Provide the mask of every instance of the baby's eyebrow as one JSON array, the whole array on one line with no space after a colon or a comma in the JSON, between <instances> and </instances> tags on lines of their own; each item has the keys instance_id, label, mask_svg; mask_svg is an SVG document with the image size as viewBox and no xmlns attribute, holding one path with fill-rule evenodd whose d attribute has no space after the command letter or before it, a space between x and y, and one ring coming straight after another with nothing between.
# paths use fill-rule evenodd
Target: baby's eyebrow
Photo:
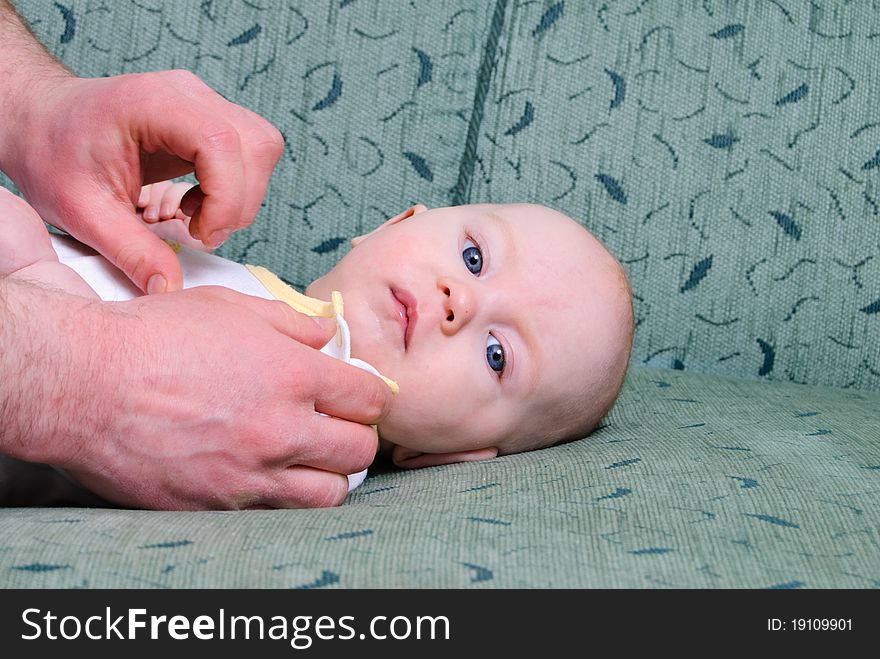
<instances>
[{"instance_id":1,"label":"baby's eyebrow","mask_svg":"<svg viewBox=\"0 0 880 659\"><path fill-rule=\"evenodd\" d=\"M521 356L519 363L526 362L525 368L518 369L521 373L525 371L525 377L523 377L525 394L530 397L538 388L541 371L542 354L531 328L528 324L518 324L518 331L523 340L526 350L525 360Z\"/></svg>"},{"instance_id":2,"label":"baby's eyebrow","mask_svg":"<svg viewBox=\"0 0 880 659\"><path fill-rule=\"evenodd\" d=\"M516 256L517 249L510 225L507 220L500 215L493 211L487 211L484 216L487 221L493 226L502 239L503 249L506 260L513 261Z\"/></svg>"}]
</instances>

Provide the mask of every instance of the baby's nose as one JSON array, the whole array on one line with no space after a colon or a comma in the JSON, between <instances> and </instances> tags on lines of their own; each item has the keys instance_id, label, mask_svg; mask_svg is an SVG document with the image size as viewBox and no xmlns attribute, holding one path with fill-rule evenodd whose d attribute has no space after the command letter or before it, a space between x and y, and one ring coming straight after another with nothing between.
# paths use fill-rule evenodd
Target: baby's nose
<instances>
[{"instance_id":1,"label":"baby's nose","mask_svg":"<svg viewBox=\"0 0 880 659\"><path fill-rule=\"evenodd\" d=\"M438 284L443 296L443 307L444 317L441 323L442 331L448 335L454 334L463 328L472 319L476 312L476 297L472 288L463 283L447 279L441 280Z\"/></svg>"}]
</instances>

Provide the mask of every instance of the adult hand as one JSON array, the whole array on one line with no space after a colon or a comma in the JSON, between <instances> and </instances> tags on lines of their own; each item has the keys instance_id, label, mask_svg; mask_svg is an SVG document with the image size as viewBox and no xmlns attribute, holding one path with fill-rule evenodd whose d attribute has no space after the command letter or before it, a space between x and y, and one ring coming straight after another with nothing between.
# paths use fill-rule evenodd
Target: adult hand
<instances>
[{"instance_id":1,"label":"adult hand","mask_svg":"<svg viewBox=\"0 0 880 659\"><path fill-rule=\"evenodd\" d=\"M145 292L173 291L181 288L181 273L174 252L138 220L135 209L142 185L195 172L199 185L188 192L180 207L191 218L190 233L214 248L233 231L250 225L259 209L271 173L282 152L284 142L278 130L251 111L227 101L186 70L87 79L58 74L37 77L28 84L19 87L4 123L12 128L4 138L2 166L42 218L98 250Z\"/></svg>"},{"instance_id":2,"label":"adult hand","mask_svg":"<svg viewBox=\"0 0 880 659\"><path fill-rule=\"evenodd\" d=\"M0 300L8 311L0 335L5 350L0 355L1 373L21 374L12 399L2 400L4 412L0 451L16 458L60 466L95 493L122 505L167 509L330 506L340 503L348 491L346 475L366 468L376 454L377 438L372 427L387 411L391 399L387 386L378 378L317 351L333 335L333 324L308 318L280 302L259 299L216 287L202 287L110 305L29 284L0 279ZM174 324L174 333L153 331Z\"/></svg>"}]
</instances>

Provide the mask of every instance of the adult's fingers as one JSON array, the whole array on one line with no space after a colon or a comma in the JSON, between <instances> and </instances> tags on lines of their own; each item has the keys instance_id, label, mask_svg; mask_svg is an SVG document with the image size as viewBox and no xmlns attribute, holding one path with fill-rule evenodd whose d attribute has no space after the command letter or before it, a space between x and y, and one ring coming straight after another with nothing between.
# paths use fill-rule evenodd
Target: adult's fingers
<instances>
[{"instance_id":1,"label":"adult's fingers","mask_svg":"<svg viewBox=\"0 0 880 659\"><path fill-rule=\"evenodd\" d=\"M273 491L264 496L259 503L276 508L312 508L337 506L346 498L348 487L347 477L341 474L303 466L294 466L279 470Z\"/></svg>"},{"instance_id":2,"label":"adult's fingers","mask_svg":"<svg viewBox=\"0 0 880 659\"><path fill-rule=\"evenodd\" d=\"M320 349L331 339L335 332L335 323L332 319L314 318L298 312L285 303L275 300L269 300L241 293L226 288L213 286L204 288L234 304L245 307L271 324L274 329L300 343L313 348ZM331 362L337 360L327 357ZM280 354L279 359L284 357Z\"/></svg>"},{"instance_id":3,"label":"adult's fingers","mask_svg":"<svg viewBox=\"0 0 880 659\"><path fill-rule=\"evenodd\" d=\"M194 169L193 163L183 159L174 154L160 152L150 153L148 158L144 158L141 164L141 179L144 184L155 183L174 179L192 173Z\"/></svg>"},{"instance_id":4,"label":"adult's fingers","mask_svg":"<svg viewBox=\"0 0 880 659\"><path fill-rule=\"evenodd\" d=\"M245 193L247 188L242 140L235 126L198 103L179 107L175 113L169 113L158 106L142 108L136 118L138 124L133 128L137 140L147 148L161 150L193 163L201 192L205 197L194 214L189 231L206 243L213 233L220 230L232 231L246 226L249 221L243 214Z\"/></svg>"},{"instance_id":5,"label":"adult's fingers","mask_svg":"<svg viewBox=\"0 0 880 659\"><path fill-rule=\"evenodd\" d=\"M372 427L328 416L316 415L307 426L296 429L299 435L291 435L286 447L280 449L275 459L267 459L265 464L283 467L300 465L333 472L347 474L356 473L368 467L374 460L379 447L377 431ZM302 441L305 435L308 441Z\"/></svg>"},{"instance_id":6,"label":"adult's fingers","mask_svg":"<svg viewBox=\"0 0 880 659\"><path fill-rule=\"evenodd\" d=\"M284 140L279 130L260 116L244 107L230 104L232 108L228 118L237 128L243 140L243 157L246 164L246 186L243 211L246 223L250 223L259 211L272 173L284 150Z\"/></svg>"},{"instance_id":7,"label":"adult's fingers","mask_svg":"<svg viewBox=\"0 0 880 659\"><path fill-rule=\"evenodd\" d=\"M332 416L362 424L374 425L387 415L390 408L392 395L388 386L383 380L359 368L328 357L320 372L316 374L315 405L316 411Z\"/></svg>"},{"instance_id":8,"label":"adult's fingers","mask_svg":"<svg viewBox=\"0 0 880 659\"><path fill-rule=\"evenodd\" d=\"M156 293L178 290L182 287L182 276L177 256L169 246L139 221L132 208L112 197L102 194L87 208L68 207L72 215L84 217L95 213L95 208L101 208L102 220L86 225L78 224L73 232L76 238L96 249L118 268L123 271L136 286L146 293Z\"/></svg>"},{"instance_id":9,"label":"adult's fingers","mask_svg":"<svg viewBox=\"0 0 880 659\"><path fill-rule=\"evenodd\" d=\"M153 82L160 76L164 89L162 94L144 94L132 116L135 138L150 156L144 161L143 183L173 177L194 169L205 197L201 204L191 208L190 233L210 247L215 247L232 232L250 224L258 212L273 169L283 152L284 142L280 132L262 117L225 99L192 74L184 71L169 71L154 75ZM181 96L174 114L167 112L171 89Z\"/></svg>"},{"instance_id":10,"label":"adult's fingers","mask_svg":"<svg viewBox=\"0 0 880 659\"><path fill-rule=\"evenodd\" d=\"M216 233L222 231L226 232L249 225L259 210L272 172L283 152L284 142L282 135L273 125L252 111L228 101L202 82L197 76L180 72L172 72L175 86L189 96L197 98L207 112L207 116L221 118L235 130L240 142L240 155L243 166L244 184L241 199L242 205L240 226L231 226L219 221L211 204L196 209L190 226L209 247L216 247L228 233ZM198 180L203 181L199 163L194 161ZM211 192L205 189L206 194L210 196Z\"/></svg>"},{"instance_id":11,"label":"adult's fingers","mask_svg":"<svg viewBox=\"0 0 880 659\"><path fill-rule=\"evenodd\" d=\"M244 197L243 220L245 225L249 224L259 211L272 171L283 153L284 147L284 140L279 130L264 118L244 107L230 102L209 87L197 77L187 72L169 72L175 75L175 84L187 94L197 97L208 109L212 116L222 117L234 127L241 139L246 185ZM198 227L206 240L213 227L209 219L204 225Z\"/></svg>"},{"instance_id":12,"label":"adult's fingers","mask_svg":"<svg viewBox=\"0 0 880 659\"><path fill-rule=\"evenodd\" d=\"M191 218L200 206L204 198L204 195L201 190L200 186L196 185L185 192L180 201L180 209L183 213L185 215Z\"/></svg>"}]
</instances>

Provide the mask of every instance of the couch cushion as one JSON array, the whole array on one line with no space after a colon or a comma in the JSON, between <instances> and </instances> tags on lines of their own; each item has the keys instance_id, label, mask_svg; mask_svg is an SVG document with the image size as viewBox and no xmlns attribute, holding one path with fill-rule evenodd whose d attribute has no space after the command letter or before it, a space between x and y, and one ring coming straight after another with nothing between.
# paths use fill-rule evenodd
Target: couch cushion
<instances>
[{"instance_id":1,"label":"couch cushion","mask_svg":"<svg viewBox=\"0 0 880 659\"><path fill-rule=\"evenodd\" d=\"M638 319L634 356L639 364L838 386L880 389L880 359L876 339L880 330L880 126L876 117L880 15L869 3L838 4L757 2L613 2L508 2L497 63L485 104L467 200L538 202L568 213L591 229L625 262L635 294Z\"/></svg>"},{"instance_id":2,"label":"couch cushion","mask_svg":"<svg viewBox=\"0 0 880 659\"><path fill-rule=\"evenodd\" d=\"M374 472L341 508L325 510L180 513L89 509L8 509L0 512L0 585L7 587L650 587L859 588L880 586L877 528L880 523L880 394L734 379L661 369L637 369L630 374L621 398L605 425L588 438L564 446L487 461L413 471Z\"/></svg>"}]
</instances>

